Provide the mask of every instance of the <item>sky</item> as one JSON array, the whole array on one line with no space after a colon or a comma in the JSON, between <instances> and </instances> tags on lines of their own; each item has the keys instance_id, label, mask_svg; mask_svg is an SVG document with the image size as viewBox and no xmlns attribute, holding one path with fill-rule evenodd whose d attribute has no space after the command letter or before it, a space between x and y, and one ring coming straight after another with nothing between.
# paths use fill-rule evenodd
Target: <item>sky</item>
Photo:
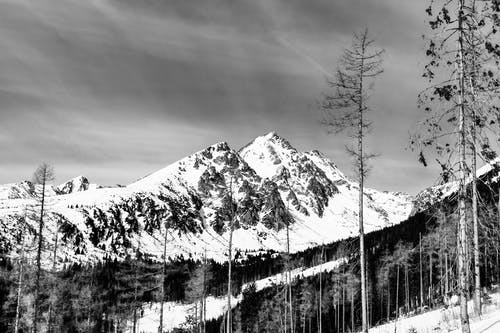
<instances>
[{"instance_id":1,"label":"sky","mask_svg":"<svg viewBox=\"0 0 500 333\"><path fill-rule=\"evenodd\" d=\"M37 165L44 161L53 164L58 183L79 175L86 175L91 182L108 185L126 184L217 142L226 141L235 150L259 136L274 130L301 151L318 149L329 157L348 175L353 175L352 163L344 149L350 140L341 134L330 134L321 124L322 114L317 105L323 92L327 92L326 78L334 72L343 49L350 46L353 33L368 27L378 46L385 49L383 74L375 81L370 101L373 129L366 141L367 150L380 154L373 162L367 185L376 189L401 191L414 194L437 181L438 170L435 165L425 168L418 163L416 153L409 150L409 134L423 114L416 106L417 93L427 84L421 76L425 62L422 35L428 32L424 12L426 1L404 0L123 0L0 0L0 171L0 184L30 179Z\"/></svg>"}]
</instances>

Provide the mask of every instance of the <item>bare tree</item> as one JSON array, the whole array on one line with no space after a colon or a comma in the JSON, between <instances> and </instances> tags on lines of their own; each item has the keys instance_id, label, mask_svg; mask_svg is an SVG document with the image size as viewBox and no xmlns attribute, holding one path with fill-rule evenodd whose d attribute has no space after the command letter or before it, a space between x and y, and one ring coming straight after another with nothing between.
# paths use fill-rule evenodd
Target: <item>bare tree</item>
<instances>
[{"instance_id":1,"label":"bare tree","mask_svg":"<svg viewBox=\"0 0 500 333\"><path fill-rule=\"evenodd\" d=\"M158 328L159 333L163 333L164 300L166 295L165 288L166 265L166 251L168 236L168 230L169 228L168 219L167 219L164 224L163 251L162 263L161 284L160 293L161 291L160 308L160 317L159 330Z\"/></svg>"},{"instance_id":2,"label":"bare tree","mask_svg":"<svg viewBox=\"0 0 500 333\"><path fill-rule=\"evenodd\" d=\"M14 333L18 333L20 329L21 307L21 303L23 284L24 264L26 247L25 249L25 232L27 228L26 220L27 216L26 209L23 215L19 221L19 231L20 245L18 262L19 268L17 280L16 305L16 310L14 326Z\"/></svg>"},{"instance_id":3,"label":"bare tree","mask_svg":"<svg viewBox=\"0 0 500 333\"><path fill-rule=\"evenodd\" d=\"M364 233L363 212L364 179L367 171L366 162L372 155L364 153L363 145L366 134L371 126L371 122L367 120L365 115L369 110L368 103L368 91L371 87L370 82L383 71L381 66L382 62L381 57L384 51L373 47L374 41L369 35L368 29L364 29L361 33L355 34L351 48L344 51L334 80L328 80L328 84L334 91L329 94L324 94L322 108L325 112L324 124L337 132L348 131L350 137L357 140L357 149L348 148L348 152L355 158L359 183L359 227L360 249L361 288L362 316L362 332L368 332L367 300Z\"/></svg>"},{"instance_id":4,"label":"bare tree","mask_svg":"<svg viewBox=\"0 0 500 333\"><path fill-rule=\"evenodd\" d=\"M229 231L228 254L228 281L227 300L227 304L226 333L232 333L232 316L231 318L232 313L231 302L232 288L231 284L232 276L232 247L234 226L235 212L235 206L233 200L232 185L233 187L233 180L232 175L230 179L229 190L229 203L230 207L229 226Z\"/></svg>"},{"instance_id":5,"label":"bare tree","mask_svg":"<svg viewBox=\"0 0 500 333\"><path fill-rule=\"evenodd\" d=\"M35 198L37 202L37 207L39 207L38 216L38 244L36 260L35 296L34 299L34 316L33 329L34 333L38 332L38 323L40 308L40 288L41 266L41 259L43 243L43 233L46 211L46 190L48 183L54 180L54 172L52 167L46 163L42 163L36 170L33 176L33 183L41 186L41 189L39 186L35 187Z\"/></svg>"},{"instance_id":6,"label":"bare tree","mask_svg":"<svg viewBox=\"0 0 500 333\"><path fill-rule=\"evenodd\" d=\"M450 164L453 159L458 162L454 165L450 165L449 169L457 168L456 179L459 185L458 196L458 271L460 291L460 310L462 332L470 332L467 304L468 285L467 252L467 223L466 210L468 178L469 168L467 164L468 143L473 147L469 151L472 157L472 214L474 236L472 240L474 244L475 272L475 311L480 314L479 247L476 178L475 180L477 147L481 137L481 151L491 151L486 137L480 131L491 120L496 123L498 114L495 108L487 107L488 112L482 112L478 105L480 93L484 98L493 89L498 89L498 81L491 68L497 68L499 53L488 39L496 32L494 15L487 13L491 7L488 2L481 2L481 16L477 8L476 0L461 0L451 1L442 1L431 1L426 11L430 18L428 23L435 34L429 39L426 55L431 59L425 67L424 76L432 83L419 97L419 106L424 106L428 116L421 124L425 127L412 140L412 144L418 143L420 147L420 160L425 166L426 160L421 149L432 148L439 155L445 155L448 160L445 164ZM448 176L456 176L451 171Z\"/></svg>"}]
</instances>

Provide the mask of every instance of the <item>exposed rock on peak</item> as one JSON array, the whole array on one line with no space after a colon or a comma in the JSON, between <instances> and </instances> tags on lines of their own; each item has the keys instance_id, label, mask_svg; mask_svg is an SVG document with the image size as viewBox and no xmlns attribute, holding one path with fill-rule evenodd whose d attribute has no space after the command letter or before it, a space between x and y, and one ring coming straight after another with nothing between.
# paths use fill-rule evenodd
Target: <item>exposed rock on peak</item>
<instances>
[{"instance_id":1,"label":"exposed rock on peak","mask_svg":"<svg viewBox=\"0 0 500 333\"><path fill-rule=\"evenodd\" d=\"M76 192L85 191L89 189L89 182L87 178L83 176L78 176L58 186L57 187L57 191L61 194L68 194Z\"/></svg>"},{"instance_id":2,"label":"exposed rock on peak","mask_svg":"<svg viewBox=\"0 0 500 333\"><path fill-rule=\"evenodd\" d=\"M205 247L210 248L209 256L216 260L226 260L224 253L231 221L235 226L234 248L250 252L270 249L279 251L283 249L284 226L289 225L291 251L298 251L317 244L324 243L355 235L357 231L357 217L358 203L357 184L344 175L326 156L316 151L301 153L275 131L254 140L238 152L234 150L225 142L220 142L203 149L124 187L94 189L85 177L78 177L59 186L57 190L60 195L53 194L48 228L54 228L58 221L64 221L64 242L61 246L61 255L76 261L84 261L105 256L123 257L140 244L143 252L153 257L161 255L164 229L167 224L169 231L169 252L172 258L178 256L201 258ZM407 217L411 208L411 202L407 196L365 189L366 232L401 222ZM0 185L0 217L10 229L16 228L16 218L22 214L22 207L33 203L32 194L35 187L28 183ZM9 232L0 231L0 239L4 239L6 246L13 246L15 239L8 239Z\"/></svg>"}]
</instances>

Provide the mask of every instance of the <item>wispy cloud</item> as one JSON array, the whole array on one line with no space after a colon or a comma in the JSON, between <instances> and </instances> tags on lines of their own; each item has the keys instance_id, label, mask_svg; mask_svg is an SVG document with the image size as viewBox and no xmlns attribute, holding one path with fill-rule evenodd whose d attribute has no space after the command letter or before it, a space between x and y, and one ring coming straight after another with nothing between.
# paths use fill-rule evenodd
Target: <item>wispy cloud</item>
<instances>
[{"instance_id":1,"label":"wispy cloud","mask_svg":"<svg viewBox=\"0 0 500 333\"><path fill-rule=\"evenodd\" d=\"M408 132L418 117L415 107L416 92L420 88L421 34L425 30L423 4L412 0L310 0L217 0L213 1L99 0L84 1L72 0L2 0L0 4L0 147L3 162L0 174L0 183L20 180L43 159L55 165L60 181L85 172L93 180L103 183L126 183L216 141L226 140L236 148L269 130L276 130L300 148L326 150L342 169L349 170L352 166L343 150L346 138L328 136L319 124L320 113L315 106L325 86L325 76L330 75L343 49L349 46L350 34L366 24L370 27L381 46L387 49L385 73L377 82L372 101L375 128L367 147L382 154L370 179L370 186L412 191L428 178L415 179L408 174L405 163L413 163L413 156L403 152ZM391 173L397 184L386 176L385 168L391 166L386 157L398 162ZM117 165L122 167L121 172L108 172Z\"/></svg>"}]
</instances>

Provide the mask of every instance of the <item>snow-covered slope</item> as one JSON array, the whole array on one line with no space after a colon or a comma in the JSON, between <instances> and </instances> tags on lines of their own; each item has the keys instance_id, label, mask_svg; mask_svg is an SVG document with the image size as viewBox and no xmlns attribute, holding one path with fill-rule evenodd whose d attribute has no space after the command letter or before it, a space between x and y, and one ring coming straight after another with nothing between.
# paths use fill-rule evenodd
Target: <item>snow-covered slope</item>
<instances>
[{"instance_id":1,"label":"snow-covered slope","mask_svg":"<svg viewBox=\"0 0 500 333\"><path fill-rule=\"evenodd\" d=\"M460 310L458 305L445 308L440 308L409 317L403 317L391 322L370 328L369 333L375 333L411 332L436 333L457 333L461 332L460 325ZM500 331L500 294L497 292L489 295L489 303L484 304L481 317L475 317L473 310L473 302L468 300L468 310L470 318L470 324L471 332L478 333L496 333Z\"/></svg>"},{"instance_id":2,"label":"snow-covered slope","mask_svg":"<svg viewBox=\"0 0 500 333\"><path fill-rule=\"evenodd\" d=\"M303 153L294 148L284 139L280 137L275 133L270 133L256 139L251 143L240 150L240 156L261 176L270 179L279 185L281 195L285 199L293 214L296 222L292 227L292 237L295 250L315 244L325 243L355 235L357 231L358 199L358 184L347 177L325 156L317 151ZM395 224L405 220L408 216L412 206L412 199L408 194L393 192L381 192L376 190L365 188L364 197L365 230L368 232Z\"/></svg>"},{"instance_id":3,"label":"snow-covered slope","mask_svg":"<svg viewBox=\"0 0 500 333\"><path fill-rule=\"evenodd\" d=\"M459 180L451 180L451 181L441 184L429 187L418 193L416 197L415 197L413 209L411 215L429 208L435 204L451 197L459 191ZM496 158L483 166L477 169L476 176L479 179L483 182L489 183L493 183L498 181L500 169L500 158ZM469 175L465 182L468 184L472 183L472 175Z\"/></svg>"},{"instance_id":4,"label":"snow-covered slope","mask_svg":"<svg viewBox=\"0 0 500 333\"><path fill-rule=\"evenodd\" d=\"M298 251L318 244L331 242L356 234L358 203L357 185L340 171L333 162L317 151L301 153L274 132L256 139L238 152L223 142L208 147L124 187L100 188L90 186L86 177L79 177L47 191L48 203L47 242L51 242L56 230L63 234L60 261L84 261L110 257L122 257L138 248L147 255L159 258L161 254L165 224L169 225L167 250L171 259L178 256L200 258L206 248L210 257L218 261L224 261L231 213L236 214L233 241L235 249L249 251L284 250L286 226L290 221L291 252ZM24 208L35 204L33 185L28 182L0 186L0 247L14 255L18 244L14 235L20 232ZM371 231L398 223L406 219L411 211L412 198L402 193L382 192L367 188L364 193L366 231Z\"/></svg>"}]
</instances>

